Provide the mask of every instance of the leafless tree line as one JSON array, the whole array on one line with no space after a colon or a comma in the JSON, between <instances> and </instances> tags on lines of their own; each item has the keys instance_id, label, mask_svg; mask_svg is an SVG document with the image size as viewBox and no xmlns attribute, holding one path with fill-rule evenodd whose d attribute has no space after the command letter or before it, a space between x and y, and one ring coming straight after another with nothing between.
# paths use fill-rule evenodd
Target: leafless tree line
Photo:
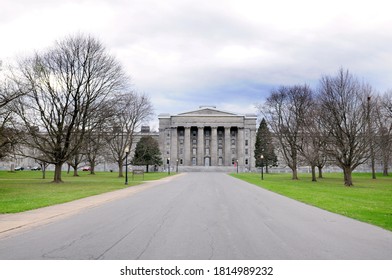
<instances>
[{"instance_id":1,"label":"leafless tree line","mask_svg":"<svg viewBox=\"0 0 392 280\"><path fill-rule=\"evenodd\" d=\"M360 165L369 162L372 167L372 176L376 179L375 168L376 159L383 165L383 174L387 176L392 152L392 93L388 92L383 95L377 94L369 84L360 81L347 70L341 68L335 76L322 76L316 89L312 89L307 85L282 86L273 90L265 103L259 106L260 111L270 126L277 140L283 158L292 171L292 179L298 179L297 169L300 162L310 166L312 170L312 180L316 181L316 168L319 168L319 177L322 177L322 169L328 161L337 165L343 170L345 186L353 186L352 171Z\"/></svg>"},{"instance_id":2,"label":"leafless tree line","mask_svg":"<svg viewBox=\"0 0 392 280\"><path fill-rule=\"evenodd\" d=\"M69 37L55 43L53 47L43 52L37 52L32 56L18 61L17 66L10 69L6 82L1 83L0 108L2 127L0 131L0 144L6 143L2 156L6 156L12 145L12 151L31 157L42 163L55 165L54 183L62 182L61 172L63 166L66 162L76 170L81 161L88 161L94 174L94 168L99 162L100 157L111 155L111 159L119 164L121 176L125 147L131 146L134 132L153 112L151 103L146 95L130 90L129 79L116 59L108 53L102 44L91 36L78 35ZM5 129L18 133L12 140ZM32 151L27 155L25 150ZM14 140L11 144L7 143Z\"/></svg>"}]
</instances>

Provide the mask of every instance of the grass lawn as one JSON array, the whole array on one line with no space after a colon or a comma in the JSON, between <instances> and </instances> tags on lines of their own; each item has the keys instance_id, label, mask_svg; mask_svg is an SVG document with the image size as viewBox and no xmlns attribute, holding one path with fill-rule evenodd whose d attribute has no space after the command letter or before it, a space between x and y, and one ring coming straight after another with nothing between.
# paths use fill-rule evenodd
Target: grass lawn
<instances>
[{"instance_id":1,"label":"grass lawn","mask_svg":"<svg viewBox=\"0 0 392 280\"><path fill-rule=\"evenodd\" d=\"M261 181L260 174L252 173L232 174L233 176L272 191L305 203L336 213L379 226L392 231L392 177L384 177L379 173L376 180L371 179L371 175L364 173L357 173L353 174L354 187L345 187L343 181L343 174L331 173L324 173L325 178L321 179L317 182L311 182L311 174L299 174L300 180L295 181L291 179L291 174L264 174L264 180Z\"/></svg>"},{"instance_id":2,"label":"grass lawn","mask_svg":"<svg viewBox=\"0 0 392 280\"><path fill-rule=\"evenodd\" d=\"M13 173L6 171L0 171L0 213L15 213L70 201L102 193L124 188L126 187L124 178L118 178L118 173L103 172L99 172L95 175L91 175L86 172L80 172L80 177L74 177L70 174L62 173L64 183L58 184L50 183L53 179L53 172L47 171L45 180L42 179L42 173L39 171L18 171ZM144 180L156 180L168 176L167 173L145 173ZM137 185L142 183L142 175L135 175L133 182L132 178L132 174L128 174L129 178L129 186Z\"/></svg>"}]
</instances>

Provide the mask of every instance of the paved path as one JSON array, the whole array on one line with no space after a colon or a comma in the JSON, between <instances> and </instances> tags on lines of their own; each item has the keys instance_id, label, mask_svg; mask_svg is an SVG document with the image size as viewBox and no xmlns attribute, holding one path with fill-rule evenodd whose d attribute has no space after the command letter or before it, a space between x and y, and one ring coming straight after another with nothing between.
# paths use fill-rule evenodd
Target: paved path
<instances>
[{"instance_id":1,"label":"paved path","mask_svg":"<svg viewBox=\"0 0 392 280\"><path fill-rule=\"evenodd\" d=\"M321 210L264 190L221 173L188 173L142 187L135 193L123 194L121 198L105 200L101 199L104 203L79 210L73 215L61 215L46 221L50 223L32 228L28 225L21 227L29 230L21 231L16 229L7 231L8 235L0 239L0 259L392 259L392 232ZM5 223L0 216L0 224Z\"/></svg>"}]
</instances>

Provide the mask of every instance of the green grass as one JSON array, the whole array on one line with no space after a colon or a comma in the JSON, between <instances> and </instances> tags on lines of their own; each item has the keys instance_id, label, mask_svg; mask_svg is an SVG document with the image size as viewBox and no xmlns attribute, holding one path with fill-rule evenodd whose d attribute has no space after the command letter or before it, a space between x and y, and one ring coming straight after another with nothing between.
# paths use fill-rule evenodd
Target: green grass
<instances>
[{"instance_id":1,"label":"green grass","mask_svg":"<svg viewBox=\"0 0 392 280\"><path fill-rule=\"evenodd\" d=\"M376 180L371 179L371 175L366 173L357 173L353 174L354 187L345 187L343 184L343 174L329 173L324 174L325 179L319 179L318 182L311 182L311 178L310 174L299 174L300 180L291 180L291 174L264 174L264 180L261 181L260 174L250 173L245 173L241 174L231 174L233 176L272 191L305 203L336 213L379 226L392 231L392 177L384 177L379 173Z\"/></svg>"},{"instance_id":2,"label":"green grass","mask_svg":"<svg viewBox=\"0 0 392 280\"><path fill-rule=\"evenodd\" d=\"M126 187L124 178L118 178L118 173L103 172L99 172L95 175L91 175L86 172L80 172L80 177L73 177L72 174L62 173L64 183L58 184L50 183L53 179L53 172L46 172L46 180L42 179L42 173L38 171L20 171L16 172L0 171L0 213L16 213L47 206L66 202L90 196L124 188ZM167 173L145 173L144 180L156 180L167 176ZM142 183L142 175L136 175L132 181L132 175L128 173L129 177L129 186L137 185Z\"/></svg>"}]
</instances>

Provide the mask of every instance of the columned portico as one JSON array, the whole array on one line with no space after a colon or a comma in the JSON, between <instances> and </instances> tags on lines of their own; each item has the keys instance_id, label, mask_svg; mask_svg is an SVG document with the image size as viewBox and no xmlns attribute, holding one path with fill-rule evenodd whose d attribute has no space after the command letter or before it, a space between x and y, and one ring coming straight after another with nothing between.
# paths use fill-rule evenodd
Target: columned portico
<instances>
[{"instance_id":1,"label":"columned portico","mask_svg":"<svg viewBox=\"0 0 392 280\"><path fill-rule=\"evenodd\" d=\"M197 137L197 165L199 166L203 166L205 165L204 156L204 128L203 126L199 126L198 128Z\"/></svg>"},{"instance_id":2,"label":"columned portico","mask_svg":"<svg viewBox=\"0 0 392 280\"><path fill-rule=\"evenodd\" d=\"M160 146L163 157L170 155L170 159L175 161L179 158L179 166L189 166L226 167L235 166L237 162L241 171L254 169L254 159L252 159L254 153L254 149L256 124L256 116L252 115L239 115L218 110L213 107L207 107L194 111L176 115L159 115L160 126L159 128L160 134ZM166 138L166 134L171 135Z\"/></svg>"},{"instance_id":3,"label":"columned portico","mask_svg":"<svg viewBox=\"0 0 392 280\"><path fill-rule=\"evenodd\" d=\"M211 127L211 164L212 166L216 166L217 164L217 127Z\"/></svg>"},{"instance_id":4,"label":"columned portico","mask_svg":"<svg viewBox=\"0 0 392 280\"><path fill-rule=\"evenodd\" d=\"M185 127L184 145L184 157L183 164L187 166L191 165L191 161L190 154L191 156L190 145L191 141L190 136L190 127Z\"/></svg>"},{"instance_id":5,"label":"columned portico","mask_svg":"<svg viewBox=\"0 0 392 280\"><path fill-rule=\"evenodd\" d=\"M245 162L244 153L245 146L244 143L244 129L243 127L239 127L238 130L238 138L237 136L238 142L238 150L237 148L238 162L239 166L243 166Z\"/></svg>"},{"instance_id":6,"label":"columned portico","mask_svg":"<svg viewBox=\"0 0 392 280\"><path fill-rule=\"evenodd\" d=\"M224 159L225 166L230 166L232 165L231 152L231 146L230 135L231 127L226 126L224 129L225 129L224 136L225 142L224 146L225 152Z\"/></svg>"}]
</instances>

